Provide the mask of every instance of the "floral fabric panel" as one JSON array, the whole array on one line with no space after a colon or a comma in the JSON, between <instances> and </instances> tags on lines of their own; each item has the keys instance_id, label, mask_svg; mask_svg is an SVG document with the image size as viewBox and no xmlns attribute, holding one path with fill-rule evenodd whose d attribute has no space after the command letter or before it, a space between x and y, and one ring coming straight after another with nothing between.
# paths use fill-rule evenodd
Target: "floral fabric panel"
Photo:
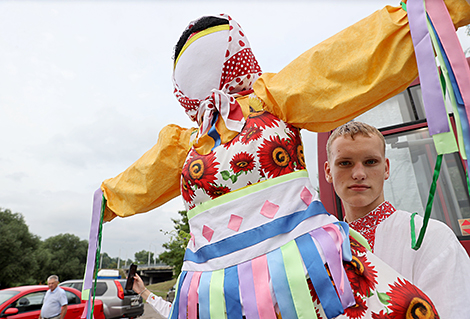
<instances>
[{"instance_id":1,"label":"floral fabric panel","mask_svg":"<svg viewBox=\"0 0 470 319\"><path fill-rule=\"evenodd\" d=\"M386 271L386 266L382 261L368 251L358 242L354 238L350 236L351 249L353 257L352 262L344 262L344 267L354 293L356 305L345 309L345 313L337 318L357 319L362 318L383 319L440 318L435 307L429 297L413 284L393 271ZM309 280L308 281L311 295L315 305L316 312L318 319L323 319L327 318L320 305L314 289Z\"/></svg>"},{"instance_id":2,"label":"floral fabric panel","mask_svg":"<svg viewBox=\"0 0 470 319\"><path fill-rule=\"evenodd\" d=\"M181 186L181 192L187 211L202 203L232 191L272 178L306 168L299 129L282 121L268 112L251 110L243 130L228 143L217 146L208 155L200 155L192 147L188 155L182 171Z\"/></svg>"}]
</instances>

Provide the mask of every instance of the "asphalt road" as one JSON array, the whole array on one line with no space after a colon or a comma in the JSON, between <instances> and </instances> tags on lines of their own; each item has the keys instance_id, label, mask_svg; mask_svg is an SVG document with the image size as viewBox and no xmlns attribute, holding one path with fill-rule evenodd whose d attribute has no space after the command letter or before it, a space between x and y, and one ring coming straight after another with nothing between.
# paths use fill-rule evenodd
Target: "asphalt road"
<instances>
[{"instance_id":1,"label":"asphalt road","mask_svg":"<svg viewBox=\"0 0 470 319\"><path fill-rule=\"evenodd\" d=\"M159 315L148 303L144 303L144 314L138 319L167 319L164 317Z\"/></svg>"}]
</instances>

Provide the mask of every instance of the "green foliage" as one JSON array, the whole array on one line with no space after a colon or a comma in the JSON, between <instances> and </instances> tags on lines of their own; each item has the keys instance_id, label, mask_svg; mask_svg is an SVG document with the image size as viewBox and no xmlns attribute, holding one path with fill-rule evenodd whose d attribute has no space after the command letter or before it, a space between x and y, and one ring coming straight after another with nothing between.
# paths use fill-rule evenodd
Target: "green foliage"
<instances>
[{"instance_id":1,"label":"green foliage","mask_svg":"<svg viewBox=\"0 0 470 319\"><path fill-rule=\"evenodd\" d=\"M61 281L83 278L86 262L88 245L88 241L71 234L62 234L48 238L43 241L37 236L30 233L23 216L19 213L13 213L8 209L0 209L0 289L15 286L35 284L45 284L48 277L52 274L58 275ZM104 251L101 255L101 268L117 268L118 258L112 258ZM143 251L145 264L148 260L148 251ZM126 260L120 260L120 264L123 268ZM130 265L133 261L128 259L126 265ZM154 256L151 252L152 262Z\"/></svg>"},{"instance_id":2,"label":"green foliage","mask_svg":"<svg viewBox=\"0 0 470 319\"><path fill-rule=\"evenodd\" d=\"M88 244L87 240L80 240L80 238L71 234L60 234L56 236L50 237L43 242L38 252L45 255L43 264L41 268L37 273L36 280L45 281L50 274L54 274L58 275L61 281L72 279L82 278L83 277L86 264Z\"/></svg>"},{"instance_id":3,"label":"green foliage","mask_svg":"<svg viewBox=\"0 0 470 319\"><path fill-rule=\"evenodd\" d=\"M144 265L148 264L149 258L149 251L143 250L142 251L136 252L134 256L135 258L135 262L140 265ZM154 253L150 252L150 264L152 264L155 262L154 257Z\"/></svg>"},{"instance_id":4,"label":"green foliage","mask_svg":"<svg viewBox=\"0 0 470 319\"><path fill-rule=\"evenodd\" d=\"M118 260L120 268L124 268L126 264L128 266L134 262L130 259L127 259L127 261L124 259L119 260L119 258L117 257L113 258L109 256L106 252L102 252L100 256L100 261L99 268L102 269L116 269L118 265Z\"/></svg>"},{"instance_id":5,"label":"green foliage","mask_svg":"<svg viewBox=\"0 0 470 319\"><path fill-rule=\"evenodd\" d=\"M100 263L99 268L104 269L111 269L116 268L118 258L111 258L106 252L102 252L100 256Z\"/></svg>"},{"instance_id":6,"label":"green foliage","mask_svg":"<svg viewBox=\"0 0 470 319\"><path fill-rule=\"evenodd\" d=\"M120 269L124 269L128 268L133 262L135 265L135 262L130 259L127 260L127 261L124 259L120 259L119 261L119 267ZM118 263L116 262L116 266L113 268L117 268L118 264ZM119 259L117 258L115 258L116 261ZM124 277L126 277L125 275Z\"/></svg>"},{"instance_id":7,"label":"green foliage","mask_svg":"<svg viewBox=\"0 0 470 319\"><path fill-rule=\"evenodd\" d=\"M189 222L185 211L179 211L180 217L181 215L181 220L177 219L172 219L174 226L174 230L165 234L171 234L170 241L161 245L167 250L159 255L159 259L164 263L174 267L175 278L180 274L183 262L184 253L190 238Z\"/></svg>"},{"instance_id":8,"label":"green foliage","mask_svg":"<svg viewBox=\"0 0 470 319\"><path fill-rule=\"evenodd\" d=\"M158 283L146 286L147 289L156 295L165 299L170 288L174 286L176 282L176 278L168 281Z\"/></svg>"},{"instance_id":9,"label":"green foliage","mask_svg":"<svg viewBox=\"0 0 470 319\"><path fill-rule=\"evenodd\" d=\"M30 283L30 279L38 266L36 262L36 250L40 243L40 238L30 233L21 213L12 213L9 209L0 210L0 288L4 288L25 283Z\"/></svg>"}]
</instances>

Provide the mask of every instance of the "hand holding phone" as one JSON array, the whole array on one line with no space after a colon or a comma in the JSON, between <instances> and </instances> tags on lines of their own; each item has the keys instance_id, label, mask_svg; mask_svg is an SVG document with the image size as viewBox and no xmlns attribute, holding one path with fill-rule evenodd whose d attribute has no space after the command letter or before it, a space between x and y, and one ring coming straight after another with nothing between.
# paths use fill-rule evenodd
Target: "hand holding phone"
<instances>
[{"instance_id":1,"label":"hand holding phone","mask_svg":"<svg viewBox=\"0 0 470 319\"><path fill-rule=\"evenodd\" d=\"M137 267L138 266L132 263L129 268L129 270L126 283L125 289L128 290L132 290L134 281L134 276L136 273Z\"/></svg>"}]
</instances>

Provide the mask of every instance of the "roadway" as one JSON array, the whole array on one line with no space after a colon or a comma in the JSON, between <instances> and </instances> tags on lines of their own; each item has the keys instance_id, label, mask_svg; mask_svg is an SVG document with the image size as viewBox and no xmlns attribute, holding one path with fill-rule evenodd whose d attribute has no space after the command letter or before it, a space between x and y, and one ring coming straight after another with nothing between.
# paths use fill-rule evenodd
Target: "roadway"
<instances>
[{"instance_id":1,"label":"roadway","mask_svg":"<svg viewBox=\"0 0 470 319\"><path fill-rule=\"evenodd\" d=\"M144 314L138 319L166 319L166 318L160 315L154 310L152 306L151 307L148 303L144 303Z\"/></svg>"}]
</instances>

